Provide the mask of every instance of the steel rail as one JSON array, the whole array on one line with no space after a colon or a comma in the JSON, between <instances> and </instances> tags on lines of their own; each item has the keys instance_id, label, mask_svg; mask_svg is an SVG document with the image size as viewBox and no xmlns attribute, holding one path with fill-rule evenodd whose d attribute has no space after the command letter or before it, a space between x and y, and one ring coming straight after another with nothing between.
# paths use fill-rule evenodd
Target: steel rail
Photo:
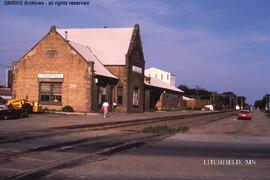
<instances>
[{"instance_id":1,"label":"steel rail","mask_svg":"<svg viewBox=\"0 0 270 180\"><path fill-rule=\"evenodd\" d=\"M116 128L125 127L143 124L147 124L160 122L169 121L176 121L181 119L197 117L209 115L220 114L232 112L233 111L218 111L216 112L212 112L202 113L183 115L179 115L160 117L148 118L144 119L132 120L118 121L89 124L74 125L57 127L49 128L41 130L30 131L18 133L12 133L4 135L1 136L0 144L10 143L17 142L25 140L41 138L49 137L57 135L79 132L94 130L104 130ZM44 134L32 135L26 136L22 136L22 134L27 133L36 133L34 132L42 133L46 133ZM15 138L11 138L14 137L15 135ZM65 131L62 130L64 129Z\"/></svg>"},{"instance_id":2,"label":"steel rail","mask_svg":"<svg viewBox=\"0 0 270 180\"><path fill-rule=\"evenodd\" d=\"M41 177L50 173L55 170L63 168L67 166L75 166L88 159L94 161L98 158L110 155L115 153L121 151L140 146L144 144L148 141L153 141L154 138L165 136L160 134L156 134L152 135L150 134L143 138L141 137L133 139L123 139L122 143L109 147L100 150L90 154L82 155L78 157L73 158L65 159L61 161L57 161L51 162L45 165L18 173L17 174L5 177L0 177L4 179L28 179ZM94 130L101 130L112 129L116 128L129 127L141 125L148 125L152 123L165 122L174 122L181 119L188 118L199 117L203 115L211 115L227 113L231 114L233 112L214 112L216 113L211 113L197 114L177 116L165 117L156 118L134 121L123 122L119 123L115 123L104 125L99 125L84 127L72 127L70 132L64 132L69 133L85 130L85 131ZM9 155L6 160L19 157L31 153L38 153L44 151L51 150L62 149L70 151L88 143L92 143L109 138L107 139L119 138L123 137L123 132L121 133L116 133L113 137L112 135L104 136L95 139L82 139L75 141L70 141L62 143L41 146L39 147L34 147L25 151ZM199 125L219 120L226 117L217 117L212 120L205 122L198 122L197 126ZM138 133L125 133L129 135L139 134Z\"/></svg>"},{"instance_id":3,"label":"steel rail","mask_svg":"<svg viewBox=\"0 0 270 180\"><path fill-rule=\"evenodd\" d=\"M191 115L180 116L181 118L168 117L166 118L159 118L159 120L153 119L146 120L137 122L138 121L130 121L122 123L114 123L113 125L101 126L102 127L87 128L82 131L81 128L76 128L76 131L67 132L63 132L64 134L67 133L73 133L78 131L83 132L83 131L96 130L103 130L119 128L127 127L131 127L135 126L142 125L154 124L162 122L168 122L177 121L181 119L195 117L200 117L200 115L196 114L196 115L189 116ZM36 152L40 151L51 150L59 147L71 145L75 144L79 144L82 142L88 142L93 140L93 138L85 138L80 140L64 142L55 144L45 145L37 147L32 147L22 151L11 152L5 153L0 153L0 163L6 162L8 160L17 157L19 157L28 153ZM54 134L46 135L41 135L33 137L30 137L19 139L22 140L38 138L42 138L51 136L55 135L59 135L59 133L52 133ZM197 120L195 125L191 126L196 126L222 119L225 117L219 117L217 118L213 120L211 119L205 122L198 121ZM99 137L95 137L94 140L100 139ZM107 136L102 137L106 139ZM189 126L191 125L189 122ZM210 114L213 115L213 113Z\"/></svg>"}]
</instances>

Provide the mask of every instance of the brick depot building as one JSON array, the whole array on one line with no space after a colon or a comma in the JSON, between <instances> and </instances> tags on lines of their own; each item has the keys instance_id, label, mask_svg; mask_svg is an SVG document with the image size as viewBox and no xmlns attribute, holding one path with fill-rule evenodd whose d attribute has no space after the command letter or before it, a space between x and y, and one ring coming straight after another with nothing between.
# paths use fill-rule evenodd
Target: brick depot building
<instances>
[{"instance_id":1,"label":"brick depot building","mask_svg":"<svg viewBox=\"0 0 270 180\"><path fill-rule=\"evenodd\" d=\"M178 89L174 86L154 77L144 77L145 64L139 26L137 23L134 27L124 28L101 28L79 29L57 29L53 25L50 30L35 46L13 65L12 76L12 94L14 98L24 98L30 101L38 101L45 108L59 110L67 105L72 106L75 111L80 112L99 112L102 104L106 100L116 112L122 112L135 113L154 110L176 110L180 108L179 103L182 91ZM112 107L113 103L117 105Z\"/></svg>"},{"instance_id":2,"label":"brick depot building","mask_svg":"<svg viewBox=\"0 0 270 180\"><path fill-rule=\"evenodd\" d=\"M58 110L67 105L72 106L75 111L82 112L94 112L99 111L102 104L106 99L110 104L117 103L116 112L128 112L132 113L144 111L144 68L145 64L140 34L139 25L136 24L133 28L108 28L74 29L57 29L53 25L50 30L37 44L18 61L13 66L13 97L18 98L26 98L30 101L38 101L45 108L54 109Z\"/></svg>"}]
</instances>

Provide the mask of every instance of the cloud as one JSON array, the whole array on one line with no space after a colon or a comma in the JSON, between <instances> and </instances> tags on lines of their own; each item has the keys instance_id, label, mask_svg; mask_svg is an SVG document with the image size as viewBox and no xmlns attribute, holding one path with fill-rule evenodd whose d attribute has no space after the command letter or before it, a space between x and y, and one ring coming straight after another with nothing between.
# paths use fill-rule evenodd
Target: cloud
<instances>
[{"instance_id":1,"label":"cloud","mask_svg":"<svg viewBox=\"0 0 270 180\"><path fill-rule=\"evenodd\" d=\"M106 1L102 1L102 6L108 11L111 16L110 18L121 24L129 25L136 22L140 23L142 31L144 50L147 66L156 66L171 71L177 75L178 84L185 83L191 85L200 85L218 91L223 91L232 90L242 95L253 95L249 99L249 103L256 99L255 94L261 89L260 93L264 93L267 88L261 81L260 74L263 72L267 72L266 65L270 66L270 62L266 62L265 49L265 44L268 44L270 39L269 33L260 32L255 29L244 32L237 32L226 35L226 29L222 33L214 31L208 23L217 22L218 17L224 18L221 14L211 17L207 16L205 7L203 3L194 3L194 1L182 1L177 4L181 12L172 12L173 7L170 6L164 1L142 1L146 3L138 3L127 1L110 1L109 5ZM184 18L201 20L205 23L197 23L187 24L179 22L168 23L159 19L169 19L171 16L175 21L184 19ZM268 74L265 78L270 79ZM256 82L257 86L252 85ZM250 80L251 83L247 85Z\"/></svg>"}]
</instances>

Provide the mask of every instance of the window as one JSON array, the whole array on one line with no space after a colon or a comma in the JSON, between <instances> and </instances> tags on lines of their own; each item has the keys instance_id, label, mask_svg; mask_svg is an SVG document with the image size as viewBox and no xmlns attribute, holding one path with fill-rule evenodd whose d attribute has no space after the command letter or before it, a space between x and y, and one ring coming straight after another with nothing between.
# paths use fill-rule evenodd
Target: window
<instances>
[{"instance_id":1,"label":"window","mask_svg":"<svg viewBox=\"0 0 270 180\"><path fill-rule=\"evenodd\" d=\"M47 53L46 54L48 58L52 58L56 57L58 53L57 54L57 50L50 49L52 50L47 50Z\"/></svg>"},{"instance_id":2,"label":"window","mask_svg":"<svg viewBox=\"0 0 270 180\"><path fill-rule=\"evenodd\" d=\"M40 83L40 101L43 102L49 102L50 100L50 83Z\"/></svg>"},{"instance_id":3,"label":"window","mask_svg":"<svg viewBox=\"0 0 270 180\"><path fill-rule=\"evenodd\" d=\"M61 102L62 100L62 83L52 83L52 89L53 101L56 102Z\"/></svg>"},{"instance_id":4,"label":"window","mask_svg":"<svg viewBox=\"0 0 270 180\"><path fill-rule=\"evenodd\" d=\"M163 80L163 74L161 74L161 80Z\"/></svg>"},{"instance_id":5,"label":"window","mask_svg":"<svg viewBox=\"0 0 270 180\"><path fill-rule=\"evenodd\" d=\"M122 105L123 89L123 87L122 86L118 86L117 91L117 104Z\"/></svg>"},{"instance_id":6,"label":"window","mask_svg":"<svg viewBox=\"0 0 270 180\"><path fill-rule=\"evenodd\" d=\"M138 106L139 104L139 88L134 88L133 91L133 104L134 106Z\"/></svg>"},{"instance_id":7,"label":"window","mask_svg":"<svg viewBox=\"0 0 270 180\"><path fill-rule=\"evenodd\" d=\"M41 82L40 85L40 102L51 103L61 103L62 101L62 83L57 82Z\"/></svg>"},{"instance_id":8,"label":"window","mask_svg":"<svg viewBox=\"0 0 270 180\"><path fill-rule=\"evenodd\" d=\"M157 74L155 74L156 79L157 78Z\"/></svg>"},{"instance_id":9,"label":"window","mask_svg":"<svg viewBox=\"0 0 270 180\"><path fill-rule=\"evenodd\" d=\"M169 74L167 74L167 80L169 80Z\"/></svg>"}]
</instances>

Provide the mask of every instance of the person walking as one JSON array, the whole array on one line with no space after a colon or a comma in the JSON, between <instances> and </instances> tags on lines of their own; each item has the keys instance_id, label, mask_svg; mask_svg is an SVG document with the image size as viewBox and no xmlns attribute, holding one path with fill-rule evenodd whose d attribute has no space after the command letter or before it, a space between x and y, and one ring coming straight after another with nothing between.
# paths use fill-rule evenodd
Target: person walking
<instances>
[{"instance_id":1,"label":"person walking","mask_svg":"<svg viewBox=\"0 0 270 180\"><path fill-rule=\"evenodd\" d=\"M108 116L107 115L109 108L109 103L105 100L102 105L103 115L104 113L104 118Z\"/></svg>"}]
</instances>

